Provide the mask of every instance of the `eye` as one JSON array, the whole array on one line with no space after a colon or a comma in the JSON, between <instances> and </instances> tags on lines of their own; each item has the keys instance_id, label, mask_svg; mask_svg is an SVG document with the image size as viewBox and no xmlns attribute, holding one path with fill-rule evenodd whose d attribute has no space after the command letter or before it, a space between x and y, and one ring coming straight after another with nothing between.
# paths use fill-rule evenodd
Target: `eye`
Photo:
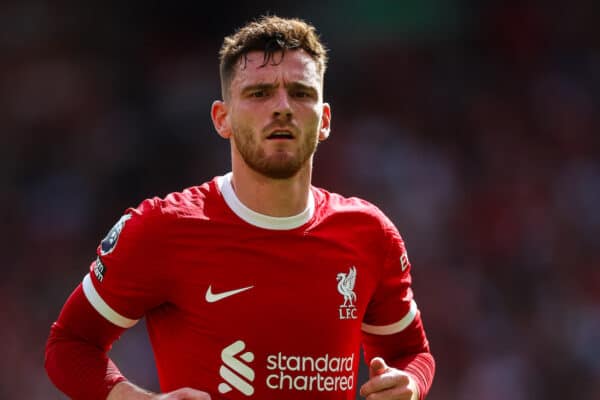
<instances>
[{"instance_id":1,"label":"eye","mask_svg":"<svg viewBox=\"0 0 600 400\"><path fill-rule=\"evenodd\" d=\"M310 91L299 90L294 92L293 91L292 95L297 98L303 99L312 97L312 93L308 92Z\"/></svg>"},{"instance_id":2,"label":"eye","mask_svg":"<svg viewBox=\"0 0 600 400\"><path fill-rule=\"evenodd\" d=\"M262 90L257 90L250 93L250 96L256 98L261 98L266 97L267 94L266 91Z\"/></svg>"}]
</instances>

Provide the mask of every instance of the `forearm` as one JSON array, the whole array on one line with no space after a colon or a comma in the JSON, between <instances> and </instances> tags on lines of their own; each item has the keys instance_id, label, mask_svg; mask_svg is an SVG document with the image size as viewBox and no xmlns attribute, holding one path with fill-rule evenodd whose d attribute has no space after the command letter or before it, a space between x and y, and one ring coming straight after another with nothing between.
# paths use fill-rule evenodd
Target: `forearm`
<instances>
[{"instance_id":1,"label":"forearm","mask_svg":"<svg viewBox=\"0 0 600 400\"><path fill-rule=\"evenodd\" d=\"M435 373L435 361L433 356L430 351L428 342L425 335L420 318L417 317L406 329L396 334L388 335L377 335L363 334L363 345L365 353L365 359L369 362L374 357L382 357L388 364L388 365L406 372L412 376L417 384L419 391L419 399L423 400L426 396L432 384Z\"/></svg>"},{"instance_id":2,"label":"forearm","mask_svg":"<svg viewBox=\"0 0 600 400\"><path fill-rule=\"evenodd\" d=\"M166 394L156 394L138 387L127 381L115 365L106 354L107 347L93 345L74 335L68 330L61 328L60 324L54 323L46 349L46 355L45 364L48 375L55 385L72 399L77 400L201 400L210 400L208 393L189 388L182 388Z\"/></svg>"},{"instance_id":3,"label":"forearm","mask_svg":"<svg viewBox=\"0 0 600 400\"><path fill-rule=\"evenodd\" d=\"M48 376L57 388L73 399L104 400L115 385L125 379L115 365L102 350L90 344L72 337L56 323L52 328L46 349L45 366Z\"/></svg>"},{"instance_id":4,"label":"forearm","mask_svg":"<svg viewBox=\"0 0 600 400\"><path fill-rule=\"evenodd\" d=\"M390 365L406 372L414 378L418 388L420 400L424 399L428 393L432 383L435 372L435 361L430 352L425 352L409 356L404 357L390 361Z\"/></svg>"},{"instance_id":5,"label":"forearm","mask_svg":"<svg viewBox=\"0 0 600 400\"><path fill-rule=\"evenodd\" d=\"M95 311L84 296L79 286L69 298L62 310L56 323L52 325L46 346L45 359L45 367L49 377L56 387L73 399L98 400L105 400L114 386L125 379L117 367L106 354L117 337L122 333L123 329L111 324Z\"/></svg>"}]
</instances>

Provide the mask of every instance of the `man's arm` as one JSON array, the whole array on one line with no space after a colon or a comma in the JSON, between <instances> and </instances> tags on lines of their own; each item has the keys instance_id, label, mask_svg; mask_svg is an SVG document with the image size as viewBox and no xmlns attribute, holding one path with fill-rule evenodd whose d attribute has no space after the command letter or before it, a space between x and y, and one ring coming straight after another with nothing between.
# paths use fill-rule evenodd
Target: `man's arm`
<instances>
[{"instance_id":1,"label":"man's arm","mask_svg":"<svg viewBox=\"0 0 600 400\"><path fill-rule=\"evenodd\" d=\"M124 329L117 326L104 319L90 304L84 294L80 284L65 303L57 321L52 325L46 346L45 361L45 367L49 377L56 386L71 398L76 399L104 400L114 386L125 379L116 366L108 357L107 353L114 341L120 336Z\"/></svg>"},{"instance_id":2,"label":"man's arm","mask_svg":"<svg viewBox=\"0 0 600 400\"><path fill-rule=\"evenodd\" d=\"M391 221L383 215L384 229L385 255L382 261L382 273L375 291L369 302L362 326L362 342L366 361L369 366L370 378L361 389L361 394L368 399L374 398L385 400L424 400L431 386L435 372L435 362L431 353L419 310L411 287L412 283L411 266L403 239Z\"/></svg>"},{"instance_id":3,"label":"man's arm","mask_svg":"<svg viewBox=\"0 0 600 400\"><path fill-rule=\"evenodd\" d=\"M403 330L390 334L376 334L363 332L363 346L365 358L369 367L369 379L361 389L361 395L366 397L370 394L380 392L391 389L383 399L403 399L410 400L417 399L424 400L431 386L435 372L435 361L430 351L428 342L422 324L419 311L413 321Z\"/></svg>"},{"instance_id":4,"label":"man's arm","mask_svg":"<svg viewBox=\"0 0 600 400\"><path fill-rule=\"evenodd\" d=\"M45 352L45 367L49 377L55 385L72 399L93 400L143 400L147 399L160 400L207 400L211 397L203 392L187 388L164 394L155 394L137 387L126 380L117 367L107 355L113 343L122 334L125 329L117 326L108 321L93 308L85 296L80 284L67 300L56 322L52 325Z\"/></svg>"}]
</instances>

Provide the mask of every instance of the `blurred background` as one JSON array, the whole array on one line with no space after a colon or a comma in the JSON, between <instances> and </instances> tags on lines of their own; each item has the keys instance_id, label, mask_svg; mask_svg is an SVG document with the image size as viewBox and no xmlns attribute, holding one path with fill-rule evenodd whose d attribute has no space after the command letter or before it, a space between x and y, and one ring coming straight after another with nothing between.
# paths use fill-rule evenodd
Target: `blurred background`
<instances>
[{"instance_id":1,"label":"blurred background","mask_svg":"<svg viewBox=\"0 0 600 400\"><path fill-rule=\"evenodd\" d=\"M375 203L393 219L406 240L413 269L416 295L437 361L437 373L429 400L600 399L600 30L598 2L402 0L390 1L308 0L276 6L263 0L203 3L198 1L85 1L3 0L0 4L0 195L2 273L0 277L0 399L65 399L49 382L42 367L46 336L65 299L87 271L97 245L126 207L137 205L142 199L199 184L229 170L229 144L214 133L209 116L210 102L220 97L217 55L223 36L263 12L300 17L314 23L331 51L324 96L333 105L333 135L317 151L314 184L348 195L359 195ZM156 389L156 374L142 323L116 343L112 354L126 375L141 385Z\"/></svg>"}]
</instances>

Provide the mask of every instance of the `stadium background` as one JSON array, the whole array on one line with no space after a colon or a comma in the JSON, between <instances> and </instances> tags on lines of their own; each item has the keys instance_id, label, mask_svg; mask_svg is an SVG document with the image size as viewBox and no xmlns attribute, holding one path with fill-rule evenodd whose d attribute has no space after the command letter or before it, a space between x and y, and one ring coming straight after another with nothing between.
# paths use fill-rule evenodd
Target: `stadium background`
<instances>
[{"instance_id":1,"label":"stadium background","mask_svg":"<svg viewBox=\"0 0 600 400\"><path fill-rule=\"evenodd\" d=\"M0 316L0 399L63 399L47 380L43 367L43 348L47 333L68 293L84 276L97 244L125 208L145 198L200 183L229 169L228 144L214 135L208 112L211 101L219 97L216 55L223 36L263 11L305 18L317 26L332 52L325 93L333 108L333 133L317 154L315 184L346 194L360 195L379 205L396 223L406 239L416 281L415 289L439 367L430 400L600 399L600 212L599 106L600 84L600 27L597 2L403 0L399 1L307 0L274 7L267 1L188 2L4 0L0 4L0 125L1 233ZM113 353L125 373L138 383L156 389L154 369L143 327L138 325L116 344Z\"/></svg>"}]
</instances>

